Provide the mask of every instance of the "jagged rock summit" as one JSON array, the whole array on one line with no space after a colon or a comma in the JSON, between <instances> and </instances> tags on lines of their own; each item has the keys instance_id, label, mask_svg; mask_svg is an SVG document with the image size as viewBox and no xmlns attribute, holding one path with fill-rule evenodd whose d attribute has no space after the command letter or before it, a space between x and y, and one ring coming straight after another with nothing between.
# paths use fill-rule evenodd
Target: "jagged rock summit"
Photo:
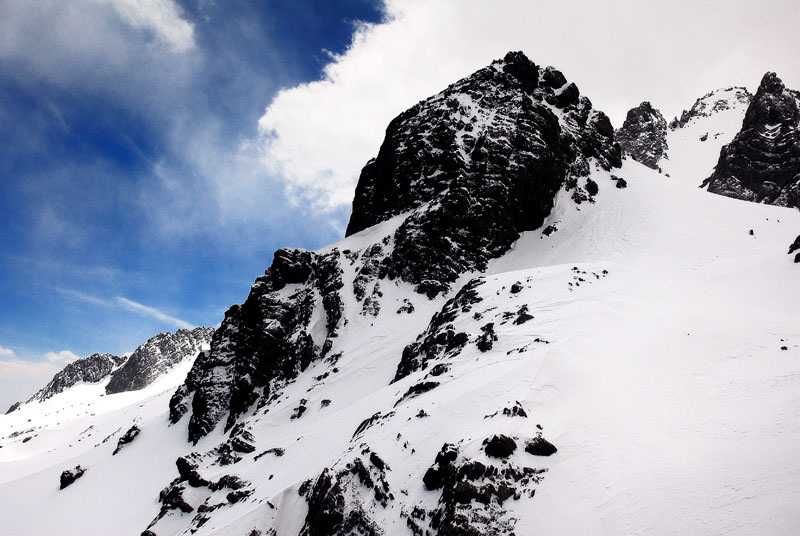
<instances>
[{"instance_id":1,"label":"jagged rock summit","mask_svg":"<svg viewBox=\"0 0 800 536\"><path fill-rule=\"evenodd\" d=\"M37 401L42 402L54 396L79 383L96 383L105 379L122 365L128 358L107 354L100 354L96 353L89 356L78 359L66 365L64 369L58 372L48 384L34 395L28 402Z\"/></svg>"},{"instance_id":2,"label":"jagged rock summit","mask_svg":"<svg viewBox=\"0 0 800 536\"><path fill-rule=\"evenodd\" d=\"M635 160L652 169L660 170L659 162L667 156L668 149L667 140L667 123L660 111L654 108L648 101L644 101L638 106L628 111L623 126L616 133L616 138L625 153Z\"/></svg>"},{"instance_id":3,"label":"jagged rock summit","mask_svg":"<svg viewBox=\"0 0 800 536\"><path fill-rule=\"evenodd\" d=\"M746 112L741 130L730 144L723 147L718 163L712 175L703 182L709 192L755 202L800 208L800 93L786 88L776 73L768 72L764 76L755 95Z\"/></svg>"},{"instance_id":4,"label":"jagged rock summit","mask_svg":"<svg viewBox=\"0 0 800 536\"><path fill-rule=\"evenodd\" d=\"M169 332L162 332L152 337L134 351L121 367L113 372L105 390L107 394L111 394L141 389L149 385L159 376L185 359L195 355L208 345L215 329L208 327L198 327L193 329L180 329L173 333Z\"/></svg>"},{"instance_id":5,"label":"jagged rock summit","mask_svg":"<svg viewBox=\"0 0 800 536\"><path fill-rule=\"evenodd\" d=\"M748 107L753 98L752 94L744 87L734 86L709 92L696 100L692 107L688 110L683 110L680 117L675 117L669 124L669 130L673 130L684 128L704 118L711 117L716 114L744 106Z\"/></svg>"},{"instance_id":6,"label":"jagged rock summit","mask_svg":"<svg viewBox=\"0 0 800 536\"><path fill-rule=\"evenodd\" d=\"M366 164L359 178L347 231L348 236L402 213L411 212L394 234L394 247L391 255L380 260L382 273L414 284L418 291L432 297L448 290L455 278L466 270L484 270L488 260L505 253L521 232L538 228L552 209L555 194L564 184L589 175L590 161L606 170L620 165L620 153L610 121L555 68L537 66L519 51L511 53L401 114L391 122L377 157Z\"/></svg>"},{"instance_id":7,"label":"jagged rock summit","mask_svg":"<svg viewBox=\"0 0 800 536\"><path fill-rule=\"evenodd\" d=\"M464 272L485 270L489 260L505 254L523 231L539 228L553 208L556 193L564 187L572 191L575 202L592 201L598 185L587 178L593 166L606 170L621 165L621 151L609 119L554 67L540 68L519 51L511 53L407 110L391 122L377 157L365 165L358 183L347 233L348 237L402 214L403 222L381 242L371 245L356 265L355 298L364 303L364 314L378 315L381 279L403 280L430 299L449 291L452 283ZM342 314L342 276L344 263L355 264L357 260L335 249L324 255L298 250L279 250L271 267L257 280L244 304L230 309L212 341L211 350L202 354L171 404L171 420L176 422L191 409L189 436L192 442L209 433L225 415L227 430L259 399L261 406L280 393L280 385L292 380L312 363L328 356L334 346Z\"/></svg>"}]
</instances>

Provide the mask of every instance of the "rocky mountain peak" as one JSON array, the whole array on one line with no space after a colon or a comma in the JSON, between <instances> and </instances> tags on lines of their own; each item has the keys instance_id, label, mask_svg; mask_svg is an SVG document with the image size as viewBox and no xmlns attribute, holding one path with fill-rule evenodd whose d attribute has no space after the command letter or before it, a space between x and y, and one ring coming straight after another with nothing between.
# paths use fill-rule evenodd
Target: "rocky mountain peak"
<instances>
[{"instance_id":1,"label":"rocky mountain peak","mask_svg":"<svg viewBox=\"0 0 800 536\"><path fill-rule=\"evenodd\" d=\"M136 349L122 366L111 374L111 378L106 388L106 393L111 394L142 389L150 384L161 375L187 358L195 355L210 342L214 329L209 327L199 327L192 329L179 329L175 333L163 332L152 337Z\"/></svg>"},{"instance_id":2,"label":"rocky mountain peak","mask_svg":"<svg viewBox=\"0 0 800 536\"><path fill-rule=\"evenodd\" d=\"M659 169L658 164L661 159L666 158L668 147L666 138L667 130L667 123L660 111L654 108L649 101L644 101L638 106L628 111L623 125L616 133L617 140L624 152L631 156L635 160L652 169Z\"/></svg>"},{"instance_id":3,"label":"rocky mountain peak","mask_svg":"<svg viewBox=\"0 0 800 536\"><path fill-rule=\"evenodd\" d=\"M170 418L174 424L191 411L188 427L190 441L197 442L227 416L224 428L231 429L252 406L263 407L275 401L286 384L293 381L309 366L324 359L334 373L338 355L335 345L347 300L356 303L365 317L379 315L384 279L402 281L430 299L448 292L461 273L486 270L488 261L505 253L524 231L539 228L554 206L556 192L563 188L572 191L574 202L592 201L598 186L587 178L593 165L606 169L621 165L621 151L609 120L556 68L541 68L519 51L513 52L408 109L390 122L378 155L364 166L358 183L347 233L348 237L403 214L401 224L359 251L333 249L324 254L292 249L277 250L271 267L255 282L245 303L231 308L211 341L211 349L199 355L184 384L177 390L170 403ZM354 273L352 288L345 288L342 277L344 270Z\"/></svg>"},{"instance_id":4,"label":"rocky mountain peak","mask_svg":"<svg viewBox=\"0 0 800 536\"><path fill-rule=\"evenodd\" d=\"M420 293L433 297L448 290L458 275L470 270L483 270L489 259L502 255L523 231L539 228L552 208L555 194L561 187L575 188L577 203L592 196L581 189L577 180L589 175L590 161L606 170L621 164L621 153L610 122L558 69L539 67L521 52L513 52L405 111L391 122L377 157L367 162L359 178L347 235L351 235L393 217L414 210L393 235L394 248L383 264L388 278L399 278L414 285Z\"/></svg>"},{"instance_id":5,"label":"rocky mountain peak","mask_svg":"<svg viewBox=\"0 0 800 536\"><path fill-rule=\"evenodd\" d=\"M127 358L108 354L102 354L96 353L89 356L78 359L66 365L66 367L54 375L53 379L43 388L34 395L28 402L37 401L42 402L54 396L79 383L95 383L105 379L114 371L124 364Z\"/></svg>"},{"instance_id":6,"label":"rocky mountain peak","mask_svg":"<svg viewBox=\"0 0 800 536\"><path fill-rule=\"evenodd\" d=\"M724 146L713 174L702 183L710 192L745 200L800 208L800 93L786 88L775 73L769 72L764 75L755 96L746 111L741 130L730 144Z\"/></svg>"},{"instance_id":7,"label":"rocky mountain peak","mask_svg":"<svg viewBox=\"0 0 800 536\"><path fill-rule=\"evenodd\" d=\"M754 128L767 124L777 124L796 125L798 121L798 93L787 89L779 77L773 72L767 72L763 77L751 105L746 112L742 128Z\"/></svg>"}]
</instances>

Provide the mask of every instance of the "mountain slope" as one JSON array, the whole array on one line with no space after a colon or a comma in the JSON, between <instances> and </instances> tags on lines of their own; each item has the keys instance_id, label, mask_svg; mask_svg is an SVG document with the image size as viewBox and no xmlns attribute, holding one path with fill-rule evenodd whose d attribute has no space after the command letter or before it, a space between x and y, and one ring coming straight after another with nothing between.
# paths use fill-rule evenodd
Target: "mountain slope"
<instances>
[{"instance_id":1,"label":"mountain slope","mask_svg":"<svg viewBox=\"0 0 800 536\"><path fill-rule=\"evenodd\" d=\"M0 534L197 534L201 535L388 534L795 534L799 528L800 467L794 450L800 437L797 358L800 353L800 295L795 292L797 267L785 252L800 228L800 211L716 196L697 188L703 166L702 143L694 169L686 151L685 174L666 177L630 159L616 169L588 157L585 175L557 185L539 229L524 230L483 264L463 268L432 299L412 280L385 272L407 219L425 213L447 194L433 190L434 201L379 217L379 222L319 251L280 250L243 305L233 307L190 372L186 362L144 390L103 396L103 385L80 385L44 403L27 405L0 420L0 505ZM87 472L67 489L58 490L59 474L80 464ZM711 114L701 123L709 132L724 129L725 114ZM114 456L120 438L135 425L141 432ZM566 131L566 114L542 99Z\"/></svg>"}]
</instances>

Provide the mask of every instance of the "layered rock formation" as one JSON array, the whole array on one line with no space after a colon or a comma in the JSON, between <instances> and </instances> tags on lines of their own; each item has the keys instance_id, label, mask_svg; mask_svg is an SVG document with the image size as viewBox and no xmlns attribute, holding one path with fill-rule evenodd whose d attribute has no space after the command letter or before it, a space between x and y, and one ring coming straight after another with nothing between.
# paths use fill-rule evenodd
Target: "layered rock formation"
<instances>
[{"instance_id":1,"label":"layered rock formation","mask_svg":"<svg viewBox=\"0 0 800 536\"><path fill-rule=\"evenodd\" d=\"M800 208L800 93L787 89L775 73L769 72L764 75L756 93L746 113L741 129L732 142L723 148L713 174L702 183L710 192L749 201Z\"/></svg>"}]
</instances>

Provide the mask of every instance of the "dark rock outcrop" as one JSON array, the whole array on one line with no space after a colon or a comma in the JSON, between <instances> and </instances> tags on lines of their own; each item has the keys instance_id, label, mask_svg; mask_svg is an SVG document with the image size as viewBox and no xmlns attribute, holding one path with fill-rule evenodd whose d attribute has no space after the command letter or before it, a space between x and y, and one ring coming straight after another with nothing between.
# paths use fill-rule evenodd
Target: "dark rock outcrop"
<instances>
[{"instance_id":1,"label":"dark rock outcrop","mask_svg":"<svg viewBox=\"0 0 800 536\"><path fill-rule=\"evenodd\" d=\"M113 372L106 388L106 393L111 394L142 389L148 386L157 378L187 358L195 355L210 342L214 329L209 327L198 327L193 329L179 329L175 333L165 332L156 335L138 347L122 366Z\"/></svg>"},{"instance_id":2,"label":"dark rock outcrop","mask_svg":"<svg viewBox=\"0 0 800 536\"><path fill-rule=\"evenodd\" d=\"M58 372L48 384L34 395L29 401L44 401L79 383L95 383L103 380L124 363L127 358L106 354L97 354L97 353L74 361Z\"/></svg>"},{"instance_id":3,"label":"dark rock outcrop","mask_svg":"<svg viewBox=\"0 0 800 536\"><path fill-rule=\"evenodd\" d=\"M260 399L265 405L279 391L281 384L294 378L314 361L328 355L342 318L343 304L339 292L343 285L339 251L335 249L324 255L303 250L281 249L276 252L271 267L256 280L246 301L229 309L219 329L214 333L209 351L201 352L182 386L177 389L170 402L170 419L175 424L191 408L191 418L189 422L189 439L194 442L212 430L223 417L227 415L226 430L237 422L238 417ZM318 321L324 325L325 339L315 341L311 334L313 324Z\"/></svg>"},{"instance_id":4,"label":"dark rock outcrop","mask_svg":"<svg viewBox=\"0 0 800 536\"><path fill-rule=\"evenodd\" d=\"M796 239L794 241L790 246L788 252L788 254L792 254L794 252L798 250L800 250L800 235L798 235Z\"/></svg>"},{"instance_id":5,"label":"dark rock outcrop","mask_svg":"<svg viewBox=\"0 0 800 536\"><path fill-rule=\"evenodd\" d=\"M555 194L569 177L588 176L590 157L606 170L620 165L621 154L610 121L555 69L538 67L520 52L513 52L397 116L390 124L377 157L366 164L358 182L347 236L403 213L412 211L393 235L394 247L381 268L389 278L399 278L414 285L418 292L434 297L445 290L464 271L485 269L487 261L506 252L522 231L539 228L552 209Z\"/></svg>"},{"instance_id":6,"label":"dark rock outcrop","mask_svg":"<svg viewBox=\"0 0 800 536\"><path fill-rule=\"evenodd\" d=\"M429 491L442 490L436 508L430 511L415 511L407 521L414 534L464 535L473 536L514 534L513 530L515 521L506 517L505 502L510 499L518 500L525 495L532 498L535 492L534 486L539 483L545 470L526 467L518 467L504 460L502 466L489 465L464 457L454 445L445 444L437 455L433 465L428 469L423 478L424 485ZM423 520L428 522L432 532L426 531L422 524Z\"/></svg>"},{"instance_id":7,"label":"dark rock outcrop","mask_svg":"<svg viewBox=\"0 0 800 536\"><path fill-rule=\"evenodd\" d=\"M141 431L139 427L134 424L124 435L119 438L117 445L112 455L116 455L126 444L130 443L138 436Z\"/></svg>"},{"instance_id":8,"label":"dark rock outcrop","mask_svg":"<svg viewBox=\"0 0 800 536\"><path fill-rule=\"evenodd\" d=\"M447 301L440 311L434 314L426 330L418 336L415 342L407 346L404 350L393 381L397 381L416 371L425 369L431 361L444 359L458 354L468 341L468 336L464 333L456 333L451 323L461 314L469 312L474 304L480 303L483 299L476 289L486 282L481 278L475 278L464 285L455 296ZM482 337L478 342L486 347Z\"/></svg>"},{"instance_id":9,"label":"dark rock outcrop","mask_svg":"<svg viewBox=\"0 0 800 536\"><path fill-rule=\"evenodd\" d=\"M6 414L7 415L17 410L21 406L21 402L16 402L10 406L7 411Z\"/></svg>"},{"instance_id":10,"label":"dark rock outcrop","mask_svg":"<svg viewBox=\"0 0 800 536\"><path fill-rule=\"evenodd\" d=\"M712 175L701 185L707 187L709 192L744 200L776 205L800 208L800 93L787 89L775 73L769 72L764 75L756 93L746 112L741 130L730 144L723 147L718 163Z\"/></svg>"},{"instance_id":11,"label":"dark rock outcrop","mask_svg":"<svg viewBox=\"0 0 800 536\"><path fill-rule=\"evenodd\" d=\"M359 456L345 465L343 469L336 471L326 468L311 486L305 486L300 493L307 496L308 510L304 525L300 533L301 536L344 536L354 534L369 536L377 536L385 533L369 515L369 504L376 508L386 508L395 499L385 475L389 469L381 458L367 449L364 454L369 454L369 464Z\"/></svg>"},{"instance_id":12,"label":"dark rock outcrop","mask_svg":"<svg viewBox=\"0 0 800 536\"><path fill-rule=\"evenodd\" d=\"M551 443L544 439L541 435L538 435L526 443L525 452L537 456L549 456L557 452L557 448Z\"/></svg>"},{"instance_id":13,"label":"dark rock outcrop","mask_svg":"<svg viewBox=\"0 0 800 536\"><path fill-rule=\"evenodd\" d=\"M86 470L79 465L74 468L70 470L64 470L60 476L60 489L64 489L74 483L78 479L83 476Z\"/></svg>"},{"instance_id":14,"label":"dark rock outcrop","mask_svg":"<svg viewBox=\"0 0 800 536\"><path fill-rule=\"evenodd\" d=\"M653 108L649 101L644 101L638 106L629 110L623 125L616 133L616 139L625 153L630 155L632 159L652 169L660 169L658 163L667 156L668 147L666 138L667 128L667 123L660 111Z\"/></svg>"}]
</instances>

